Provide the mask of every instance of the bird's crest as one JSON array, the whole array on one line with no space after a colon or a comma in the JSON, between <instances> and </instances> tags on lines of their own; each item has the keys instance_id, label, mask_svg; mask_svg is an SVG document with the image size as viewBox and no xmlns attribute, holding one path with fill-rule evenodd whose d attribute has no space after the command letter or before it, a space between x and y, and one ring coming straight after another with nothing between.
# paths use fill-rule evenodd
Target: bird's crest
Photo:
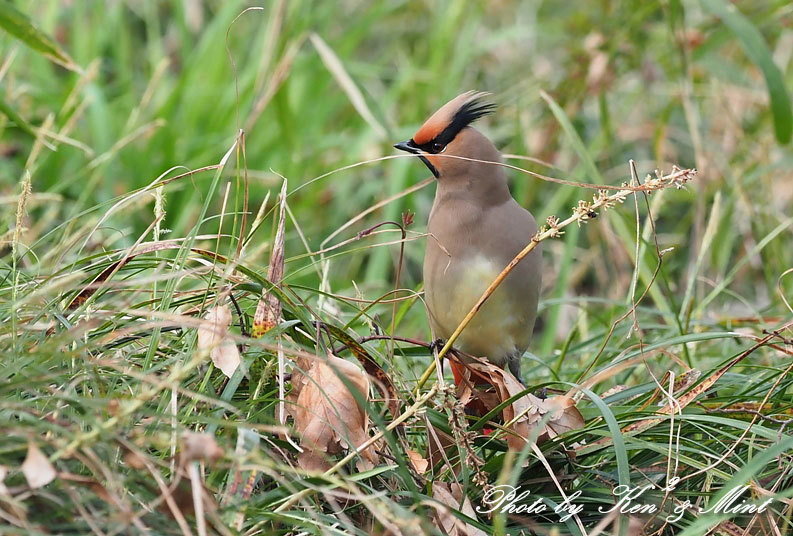
<instances>
[{"instance_id":1,"label":"bird's crest","mask_svg":"<svg viewBox=\"0 0 793 536\"><path fill-rule=\"evenodd\" d=\"M497 106L484 100L488 93L469 91L456 97L444 105L431 116L419 129L413 137L413 142L419 146L433 142L438 142L444 145L448 144L461 130L479 118L494 111Z\"/></svg>"}]
</instances>

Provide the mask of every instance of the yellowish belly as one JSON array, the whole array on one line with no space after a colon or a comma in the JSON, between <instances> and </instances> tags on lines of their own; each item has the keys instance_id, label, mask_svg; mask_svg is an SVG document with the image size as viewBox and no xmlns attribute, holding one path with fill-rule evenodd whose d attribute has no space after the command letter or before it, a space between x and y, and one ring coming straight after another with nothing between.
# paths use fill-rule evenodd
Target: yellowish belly
<instances>
[{"instance_id":1,"label":"yellowish belly","mask_svg":"<svg viewBox=\"0 0 793 536\"><path fill-rule=\"evenodd\" d=\"M511 295L508 288L503 283L493 293L459 337L455 346L472 355L488 358L491 362L503 366L509 355L523 349L528 341L526 337L525 315L521 310L519 296ZM504 267L478 256L458 266L449 266L443 274L438 274L427 282L427 296L435 335L447 339Z\"/></svg>"}]
</instances>

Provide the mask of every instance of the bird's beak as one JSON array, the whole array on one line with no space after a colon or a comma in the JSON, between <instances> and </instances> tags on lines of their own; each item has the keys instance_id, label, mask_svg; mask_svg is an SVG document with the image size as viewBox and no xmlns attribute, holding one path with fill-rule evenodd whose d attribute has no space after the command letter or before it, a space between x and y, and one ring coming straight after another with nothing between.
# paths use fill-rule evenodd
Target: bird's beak
<instances>
[{"instance_id":1,"label":"bird's beak","mask_svg":"<svg viewBox=\"0 0 793 536\"><path fill-rule=\"evenodd\" d=\"M394 148L413 154L419 155L419 157L424 163L436 178L438 178L439 174L437 170L430 162L425 156L420 155L424 152L417 146L416 146L412 139L407 141L401 142L394 144Z\"/></svg>"},{"instance_id":2,"label":"bird's beak","mask_svg":"<svg viewBox=\"0 0 793 536\"><path fill-rule=\"evenodd\" d=\"M400 142L393 145L394 148L414 154L419 154L422 150L416 147L412 140Z\"/></svg>"}]
</instances>

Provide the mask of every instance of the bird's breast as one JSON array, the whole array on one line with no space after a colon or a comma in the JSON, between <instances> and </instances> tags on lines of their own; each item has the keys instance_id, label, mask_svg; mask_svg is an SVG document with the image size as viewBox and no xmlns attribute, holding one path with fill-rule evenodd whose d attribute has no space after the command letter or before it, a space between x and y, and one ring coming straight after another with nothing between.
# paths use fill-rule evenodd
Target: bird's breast
<instances>
[{"instance_id":1,"label":"bird's breast","mask_svg":"<svg viewBox=\"0 0 793 536\"><path fill-rule=\"evenodd\" d=\"M491 284L520 250L530 241L537 229L533 218L512 199L499 205L478 204L469 194L456 196L438 191L429 222L424 269L425 296L435 337L448 338ZM537 248L516 265L494 291L455 342L455 346L471 354L487 358L500 366L511 356L520 355L529 346L536 316L541 279L540 252Z\"/></svg>"}]
</instances>

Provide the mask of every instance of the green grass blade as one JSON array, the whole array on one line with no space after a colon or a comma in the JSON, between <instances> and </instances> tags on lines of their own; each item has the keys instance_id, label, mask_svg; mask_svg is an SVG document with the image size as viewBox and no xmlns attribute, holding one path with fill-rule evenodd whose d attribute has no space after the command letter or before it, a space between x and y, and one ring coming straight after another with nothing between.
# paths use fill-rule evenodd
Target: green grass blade
<instances>
[{"instance_id":1,"label":"green grass blade","mask_svg":"<svg viewBox=\"0 0 793 536\"><path fill-rule=\"evenodd\" d=\"M73 62L66 52L61 49L52 38L35 26L25 14L16 9L14 5L5 0L0 0L0 27L33 49L70 70L79 71L79 67Z\"/></svg>"},{"instance_id":2,"label":"green grass blade","mask_svg":"<svg viewBox=\"0 0 793 536\"><path fill-rule=\"evenodd\" d=\"M618 480L620 485L630 486L630 468L627 453L620 426L608 405L598 396L588 389L578 386L574 384L565 382L565 383L582 391L597 407L600 411L607 425L612 441L614 453L616 459Z\"/></svg>"},{"instance_id":3,"label":"green grass blade","mask_svg":"<svg viewBox=\"0 0 793 536\"><path fill-rule=\"evenodd\" d=\"M732 32L738 39L744 51L751 61L762 71L768 91L776 139L784 145L789 142L793 133L793 117L789 97L782 74L776 65L760 31L734 5L722 0L699 0L705 10L719 18Z\"/></svg>"},{"instance_id":4,"label":"green grass blade","mask_svg":"<svg viewBox=\"0 0 793 536\"><path fill-rule=\"evenodd\" d=\"M715 505L731 490L747 483L770 462L793 447L793 438L788 438L759 452L733 475L731 479L723 485L718 493L714 496L710 497L708 503L701 507L707 511ZM684 531L680 532L680 536L696 536L706 533L721 520L729 518L731 514L708 512L707 514L703 514L692 524L687 527ZM751 501L760 504L762 500ZM740 505L740 499L734 503ZM744 497L748 496L745 492Z\"/></svg>"},{"instance_id":5,"label":"green grass blade","mask_svg":"<svg viewBox=\"0 0 793 536\"><path fill-rule=\"evenodd\" d=\"M699 314L720 294L731 284L742 267L761 252L773 239L793 224L793 216L782 222L761 240L739 261L734 265L730 271L703 300L698 303L694 313Z\"/></svg>"},{"instance_id":6,"label":"green grass blade","mask_svg":"<svg viewBox=\"0 0 793 536\"><path fill-rule=\"evenodd\" d=\"M684 297L680 310L679 317L685 319L684 325L688 326L690 318L690 309L694 293L696 280L702 267L703 262L706 255L710 251L713 240L716 235L718 224L721 218L721 203L722 197L721 192L716 192L708 221L702 241L701 247L696 259L695 263L689 274Z\"/></svg>"},{"instance_id":7,"label":"green grass blade","mask_svg":"<svg viewBox=\"0 0 793 536\"><path fill-rule=\"evenodd\" d=\"M33 127L18 114L0 95L0 113L4 114L20 128L35 138L37 135Z\"/></svg>"}]
</instances>

